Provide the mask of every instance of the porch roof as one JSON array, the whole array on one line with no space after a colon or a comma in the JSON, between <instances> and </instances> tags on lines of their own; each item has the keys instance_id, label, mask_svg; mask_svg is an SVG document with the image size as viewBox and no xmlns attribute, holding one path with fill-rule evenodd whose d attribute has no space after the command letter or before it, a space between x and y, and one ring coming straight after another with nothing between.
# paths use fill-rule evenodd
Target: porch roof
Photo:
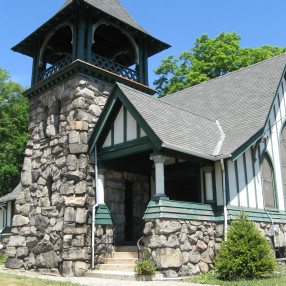
<instances>
[{"instance_id":1,"label":"porch roof","mask_svg":"<svg viewBox=\"0 0 286 286\"><path fill-rule=\"evenodd\" d=\"M216 156L216 151L221 140L222 135L218 124L215 120L202 116L197 115L190 111L165 102L157 98L138 90L117 82L115 87L111 93L101 116L90 139L90 153L97 142L106 123L112 115L112 105L115 105L115 101L120 101L128 110L139 124L153 144L155 149L159 151L163 148L185 153L189 155L199 157L210 160L215 160Z\"/></svg>"}]
</instances>

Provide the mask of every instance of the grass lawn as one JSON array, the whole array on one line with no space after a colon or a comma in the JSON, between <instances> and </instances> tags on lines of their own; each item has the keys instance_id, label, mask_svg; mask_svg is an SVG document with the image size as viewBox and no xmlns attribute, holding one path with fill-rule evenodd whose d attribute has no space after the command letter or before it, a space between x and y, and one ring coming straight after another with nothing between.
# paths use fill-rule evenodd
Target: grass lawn
<instances>
[{"instance_id":1,"label":"grass lawn","mask_svg":"<svg viewBox=\"0 0 286 286\"><path fill-rule=\"evenodd\" d=\"M71 285L75 286L77 284L74 284L67 282L51 281L34 278L30 278L22 276L12 275L8 274L4 274L0 273L0 285L11 286L21 286L25 285L34 286L40 286L57 285L62 286L60 285L66 286Z\"/></svg>"},{"instance_id":2,"label":"grass lawn","mask_svg":"<svg viewBox=\"0 0 286 286\"><path fill-rule=\"evenodd\" d=\"M213 285L246 286L257 286L255 285L262 286L286 286L286 269L284 268L285 269L280 269L276 272L280 272L282 274L268 274L270 275L263 277L265 278L250 280L244 280L244 279L237 281L226 281L218 279L216 274L212 271L204 274L198 275L193 279L187 280L187 282L194 283L209 284Z\"/></svg>"}]
</instances>

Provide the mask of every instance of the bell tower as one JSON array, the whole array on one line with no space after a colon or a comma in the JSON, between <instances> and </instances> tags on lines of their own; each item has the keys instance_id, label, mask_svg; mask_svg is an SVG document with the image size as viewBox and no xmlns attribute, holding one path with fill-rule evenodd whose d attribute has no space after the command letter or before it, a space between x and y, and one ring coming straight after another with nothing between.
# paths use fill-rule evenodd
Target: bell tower
<instances>
[{"instance_id":1,"label":"bell tower","mask_svg":"<svg viewBox=\"0 0 286 286\"><path fill-rule=\"evenodd\" d=\"M65 3L54 16L24 40L11 49L33 58L33 70L31 84L32 86L46 79L60 70L78 60L110 72L132 81L140 83L144 85L148 85L148 57L153 55L169 47L170 46L153 37L140 26L128 13L118 0L67 0Z\"/></svg>"},{"instance_id":2,"label":"bell tower","mask_svg":"<svg viewBox=\"0 0 286 286\"><path fill-rule=\"evenodd\" d=\"M149 34L131 17L118 0L67 0L54 16L12 49L33 58L31 88L23 93L30 100L30 117L28 129L28 138L21 178L21 192L16 201L11 236L7 249L8 258L5 267L14 268L36 269L66 275L81 276L90 267L91 255L91 217L92 209L95 204L95 181L96 167L94 155L88 156L88 140L115 82L120 82L153 95L155 90L148 87L148 57L170 47ZM107 218L103 220L108 227L112 223L107 209ZM102 236L101 229L95 235Z\"/></svg>"}]
</instances>

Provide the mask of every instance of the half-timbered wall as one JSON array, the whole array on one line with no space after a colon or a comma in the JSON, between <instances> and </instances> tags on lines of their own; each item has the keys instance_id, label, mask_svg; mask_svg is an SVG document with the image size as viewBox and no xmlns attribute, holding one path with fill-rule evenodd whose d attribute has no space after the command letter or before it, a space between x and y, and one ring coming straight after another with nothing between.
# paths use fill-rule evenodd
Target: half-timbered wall
<instances>
[{"instance_id":1,"label":"half-timbered wall","mask_svg":"<svg viewBox=\"0 0 286 286\"><path fill-rule=\"evenodd\" d=\"M281 132L286 120L286 104L285 93L286 83L284 77L279 86L266 122L264 137L251 147L242 154L234 161L230 159L225 163L226 176L227 200L230 206L245 207L263 209L265 205L263 193L262 170L262 161L264 156L268 156L273 172L273 180L275 204L275 208L281 211L285 210L284 199L284 194L280 153L280 140ZM220 161L215 163L217 198L217 205L223 205L223 195L221 179Z\"/></svg>"},{"instance_id":2,"label":"half-timbered wall","mask_svg":"<svg viewBox=\"0 0 286 286\"><path fill-rule=\"evenodd\" d=\"M103 148L112 146L130 141L141 138L146 136L146 134L143 130L137 123L133 117L129 112L124 106L122 106L106 139L103 145Z\"/></svg>"}]
</instances>

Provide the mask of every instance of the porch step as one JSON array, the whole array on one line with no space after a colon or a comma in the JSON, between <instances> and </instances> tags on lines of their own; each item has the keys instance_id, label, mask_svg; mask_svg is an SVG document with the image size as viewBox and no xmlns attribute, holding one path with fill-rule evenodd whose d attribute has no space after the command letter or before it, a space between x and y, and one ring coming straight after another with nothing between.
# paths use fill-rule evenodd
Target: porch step
<instances>
[{"instance_id":1,"label":"porch step","mask_svg":"<svg viewBox=\"0 0 286 286\"><path fill-rule=\"evenodd\" d=\"M130 264L102 264L99 266L99 270L109 271L113 271L130 272L134 272L134 263Z\"/></svg>"},{"instance_id":2,"label":"porch step","mask_svg":"<svg viewBox=\"0 0 286 286\"><path fill-rule=\"evenodd\" d=\"M137 252L137 246L117 246L116 248L116 252Z\"/></svg>"},{"instance_id":3,"label":"porch step","mask_svg":"<svg viewBox=\"0 0 286 286\"><path fill-rule=\"evenodd\" d=\"M150 281L155 278L153 278L149 276L142 275L138 275L133 271L134 272L112 271L93 270L91 271L87 271L85 274L86 277L100 278L109 279L123 280L130 281Z\"/></svg>"},{"instance_id":4,"label":"porch step","mask_svg":"<svg viewBox=\"0 0 286 286\"><path fill-rule=\"evenodd\" d=\"M134 258L136 261L137 256L138 258L138 253L136 252L114 252L113 257L114 258Z\"/></svg>"},{"instance_id":5,"label":"porch step","mask_svg":"<svg viewBox=\"0 0 286 286\"><path fill-rule=\"evenodd\" d=\"M129 257L125 258L125 257L123 258L107 258L105 262L105 264L117 264L132 265L134 266L136 259L132 257L133 258L127 258Z\"/></svg>"}]
</instances>

